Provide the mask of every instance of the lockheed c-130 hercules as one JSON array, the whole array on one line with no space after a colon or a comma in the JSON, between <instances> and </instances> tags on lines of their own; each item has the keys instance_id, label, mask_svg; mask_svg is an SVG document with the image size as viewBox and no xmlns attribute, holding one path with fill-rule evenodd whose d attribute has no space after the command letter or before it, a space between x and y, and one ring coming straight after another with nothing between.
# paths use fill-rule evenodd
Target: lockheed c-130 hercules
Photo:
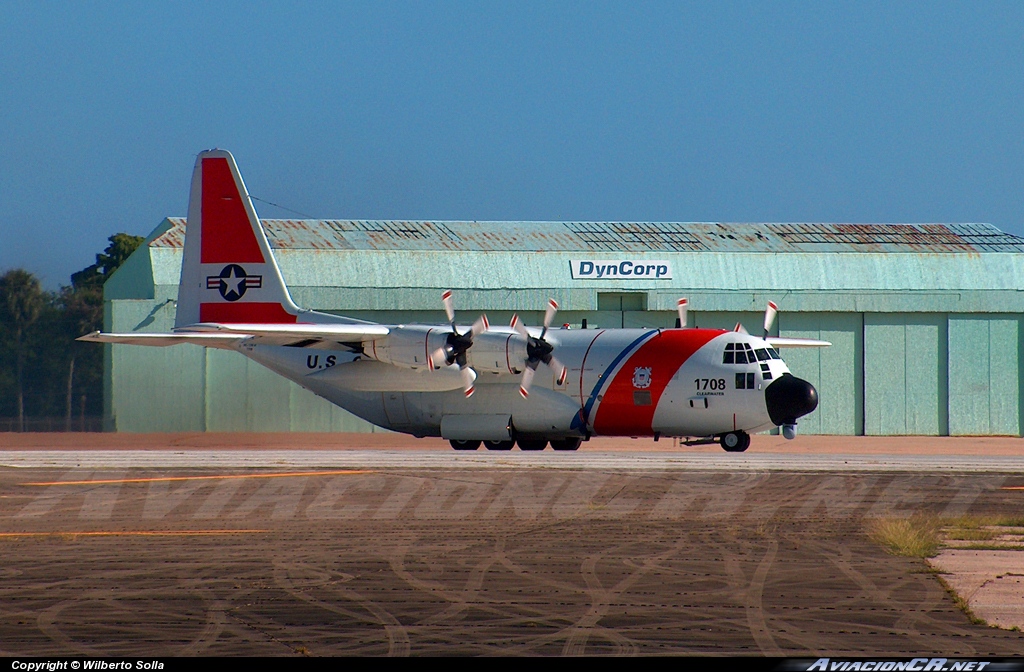
<instances>
[{"instance_id":1,"label":"lockheed c-130 hercules","mask_svg":"<svg viewBox=\"0 0 1024 672\"><path fill-rule=\"evenodd\" d=\"M527 326L516 316L507 327L491 326L483 315L469 327L457 324L451 290L441 296L448 325L383 325L302 309L294 305L232 154L219 149L199 153L192 180L175 326L170 333L91 333L81 341L160 346L188 343L236 351L373 424L420 437L441 435L456 449L508 450L517 444L521 450L574 450L592 436L682 437L687 445L720 442L725 451L741 452L749 446L751 433L780 427L787 438L795 437L797 420L817 408L817 392L811 384L792 375L775 348L785 346L821 347L829 342L768 336L778 308L769 301L761 337L749 334L739 325L733 331L687 327L687 300L678 300L679 323L675 329L550 329L559 305L550 299L540 328Z\"/></svg>"}]
</instances>

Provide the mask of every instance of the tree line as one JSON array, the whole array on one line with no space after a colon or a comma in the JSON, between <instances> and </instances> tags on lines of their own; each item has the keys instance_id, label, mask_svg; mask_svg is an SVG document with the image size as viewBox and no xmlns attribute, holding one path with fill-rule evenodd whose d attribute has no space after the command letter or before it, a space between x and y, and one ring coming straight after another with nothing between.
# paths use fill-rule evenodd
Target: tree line
<instances>
[{"instance_id":1,"label":"tree line","mask_svg":"<svg viewBox=\"0 0 1024 672\"><path fill-rule=\"evenodd\" d=\"M103 414L103 348L93 344L76 342L75 338L103 328L103 283L144 242L142 237L119 233L108 238L109 245L95 257L97 262L70 276L71 283L55 292L44 291L36 276L23 269L9 269L0 276L0 420L0 429L23 431L33 428L32 419L63 417L66 430L80 427L86 417L97 418Z\"/></svg>"}]
</instances>

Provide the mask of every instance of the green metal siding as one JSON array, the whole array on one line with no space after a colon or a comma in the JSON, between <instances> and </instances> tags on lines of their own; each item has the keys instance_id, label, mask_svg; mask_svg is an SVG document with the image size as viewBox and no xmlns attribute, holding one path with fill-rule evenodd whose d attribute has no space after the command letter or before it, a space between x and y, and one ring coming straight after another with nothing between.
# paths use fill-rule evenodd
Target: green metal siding
<instances>
[{"instance_id":1,"label":"green metal siding","mask_svg":"<svg viewBox=\"0 0 1024 672\"><path fill-rule=\"evenodd\" d=\"M864 314L864 428L867 435L948 435L947 369L947 320L945 315L925 314L868 314Z\"/></svg>"},{"instance_id":2,"label":"green metal siding","mask_svg":"<svg viewBox=\"0 0 1024 672\"><path fill-rule=\"evenodd\" d=\"M356 417L297 385L290 384L291 423L290 430L308 432L358 432L365 433L386 431Z\"/></svg>"},{"instance_id":3,"label":"green metal siding","mask_svg":"<svg viewBox=\"0 0 1024 672\"><path fill-rule=\"evenodd\" d=\"M468 325L483 311L494 324L505 325L515 311L530 325L539 325L548 296L562 305L555 322L602 328L673 326L678 296L690 298L690 326L732 328L738 321L759 335L765 303L774 299L782 309L775 326L781 335L827 339L835 345L825 349L786 349L782 353L794 374L809 380L820 390L820 408L800 422L801 433L846 434L1021 434L1024 397L1021 315L1024 311L1024 255L1019 247L970 250L922 247L920 252L862 244L871 227L849 233L838 249L816 240L791 249L777 225L758 225L774 242L721 242L729 249L696 251L688 248L585 249L562 245L521 252L492 243L491 234L510 236L521 229L543 233L555 225L463 223L459 248L434 247L400 232L388 239L396 249L368 249L348 230L346 247L318 222L278 223L270 228L280 267L298 305L383 323L442 323L441 290L455 288L459 323ZM370 425L238 355L188 346L156 348L105 346L105 427L127 431L244 430L257 431L370 431ZM173 326L184 230L181 222L165 220L104 287L106 331L167 331ZM619 259L669 259L675 279L572 280L569 259ZM642 295L647 310L601 310L600 294ZM803 225L806 238L823 225ZM977 233L988 241L994 228Z\"/></svg>"},{"instance_id":4,"label":"green metal siding","mask_svg":"<svg viewBox=\"0 0 1024 672\"><path fill-rule=\"evenodd\" d=\"M949 425L951 435L1020 435L1020 377L1020 317L1000 315L950 315L949 322Z\"/></svg>"},{"instance_id":5,"label":"green metal siding","mask_svg":"<svg viewBox=\"0 0 1024 672\"><path fill-rule=\"evenodd\" d=\"M112 398L109 421L118 431L139 432L201 431L205 430L204 407L204 350L187 344L161 348L130 346L111 346L110 375ZM169 331L173 326L173 311L163 310L152 301L142 300L108 302L114 330Z\"/></svg>"},{"instance_id":6,"label":"green metal siding","mask_svg":"<svg viewBox=\"0 0 1024 672\"><path fill-rule=\"evenodd\" d=\"M238 353L207 349L206 375L207 431L256 431L282 432L290 430L290 402L289 381Z\"/></svg>"},{"instance_id":7,"label":"green metal siding","mask_svg":"<svg viewBox=\"0 0 1024 672\"><path fill-rule=\"evenodd\" d=\"M816 411L799 420L799 431L804 434L860 435L864 433L863 385L864 375L863 352L863 316L859 314L825 313L782 313L779 317L780 336L819 339L833 343L829 348L785 348L781 353L794 375L810 381L819 392L819 405Z\"/></svg>"},{"instance_id":8,"label":"green metal siding","mask_svg":"<svg viewBox=\"0 0 1024 672\"><path fill-rule=\"evenodd\" d=\"M141 432L186 431L382 431L266 369L238 353L182 345L159 348L124 345L107 345L105 372L105 427L111 431ZM163 300L119 300L106 302L105 331L170 331L174 322L173 304Z\"/></svg>"}]
</instances>

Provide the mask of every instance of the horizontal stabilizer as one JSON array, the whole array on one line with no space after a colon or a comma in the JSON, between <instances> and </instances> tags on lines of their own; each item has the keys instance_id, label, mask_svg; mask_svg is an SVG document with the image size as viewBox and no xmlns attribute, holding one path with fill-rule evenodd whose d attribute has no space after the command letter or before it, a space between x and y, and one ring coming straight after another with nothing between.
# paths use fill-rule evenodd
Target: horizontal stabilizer
<instances>
[{"instance_id":1,"label":"horizontal stabilizer","mask_svg":"<svg viewBox=\"0 0 1024 672\"><path fill-rule=\"evenodd\" d=\"M833 343L821 340L800 338L774 337L770 336L765 339L771 346L778 348L781 347L829 347Z\"/></svg>"},{"instance_id":2,"label":"horizontal stabilizer","mask_svg":"<svg viewBox=\"0 0 1024 672\"><path fill-rule=\"evenodd\" d=\"M135 332L123 333L103 333L96 331L76 339L85 342L139 345L163 347L187 343L191 343L207 347L230 349L246 337L245 335L223 334L192 334Z\"/></svg>"},{"instance_id":3,"label":"horizontal stabilizer","mask_svg":"<svg viewBox=\"0 0 1024 672\"><path fill-rule=\"evenodd\" d=\"M216 334L234 334L246 336L272 337L276 340L286 339L291 340L313 339L339 341L365 341L376 340L390 334L390 329L386 326L374 324L355 324L337 323L315 324L243 324L200 323L184 327L181 331L191 333Z\"/></svg>"}]
</instances>

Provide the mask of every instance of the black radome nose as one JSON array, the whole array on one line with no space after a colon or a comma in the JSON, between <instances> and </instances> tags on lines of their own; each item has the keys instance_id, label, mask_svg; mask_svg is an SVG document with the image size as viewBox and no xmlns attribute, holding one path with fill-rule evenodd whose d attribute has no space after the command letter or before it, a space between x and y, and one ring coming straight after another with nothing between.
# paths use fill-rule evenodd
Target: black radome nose
<instances>
[{"instance_id":1,"label":"black radome nose","mask_svg":"<svg viewBox=\"0 0 1024 672\"><path fill-rule=\"evenodd\" d=\"M770 384L765 391L766 406L771 421L776 425L796 424L797 419L814 411L818 404L818 394L813 385L807 381L797 378L790 373L786 373Z\"/></svg>"}]
</instances>

